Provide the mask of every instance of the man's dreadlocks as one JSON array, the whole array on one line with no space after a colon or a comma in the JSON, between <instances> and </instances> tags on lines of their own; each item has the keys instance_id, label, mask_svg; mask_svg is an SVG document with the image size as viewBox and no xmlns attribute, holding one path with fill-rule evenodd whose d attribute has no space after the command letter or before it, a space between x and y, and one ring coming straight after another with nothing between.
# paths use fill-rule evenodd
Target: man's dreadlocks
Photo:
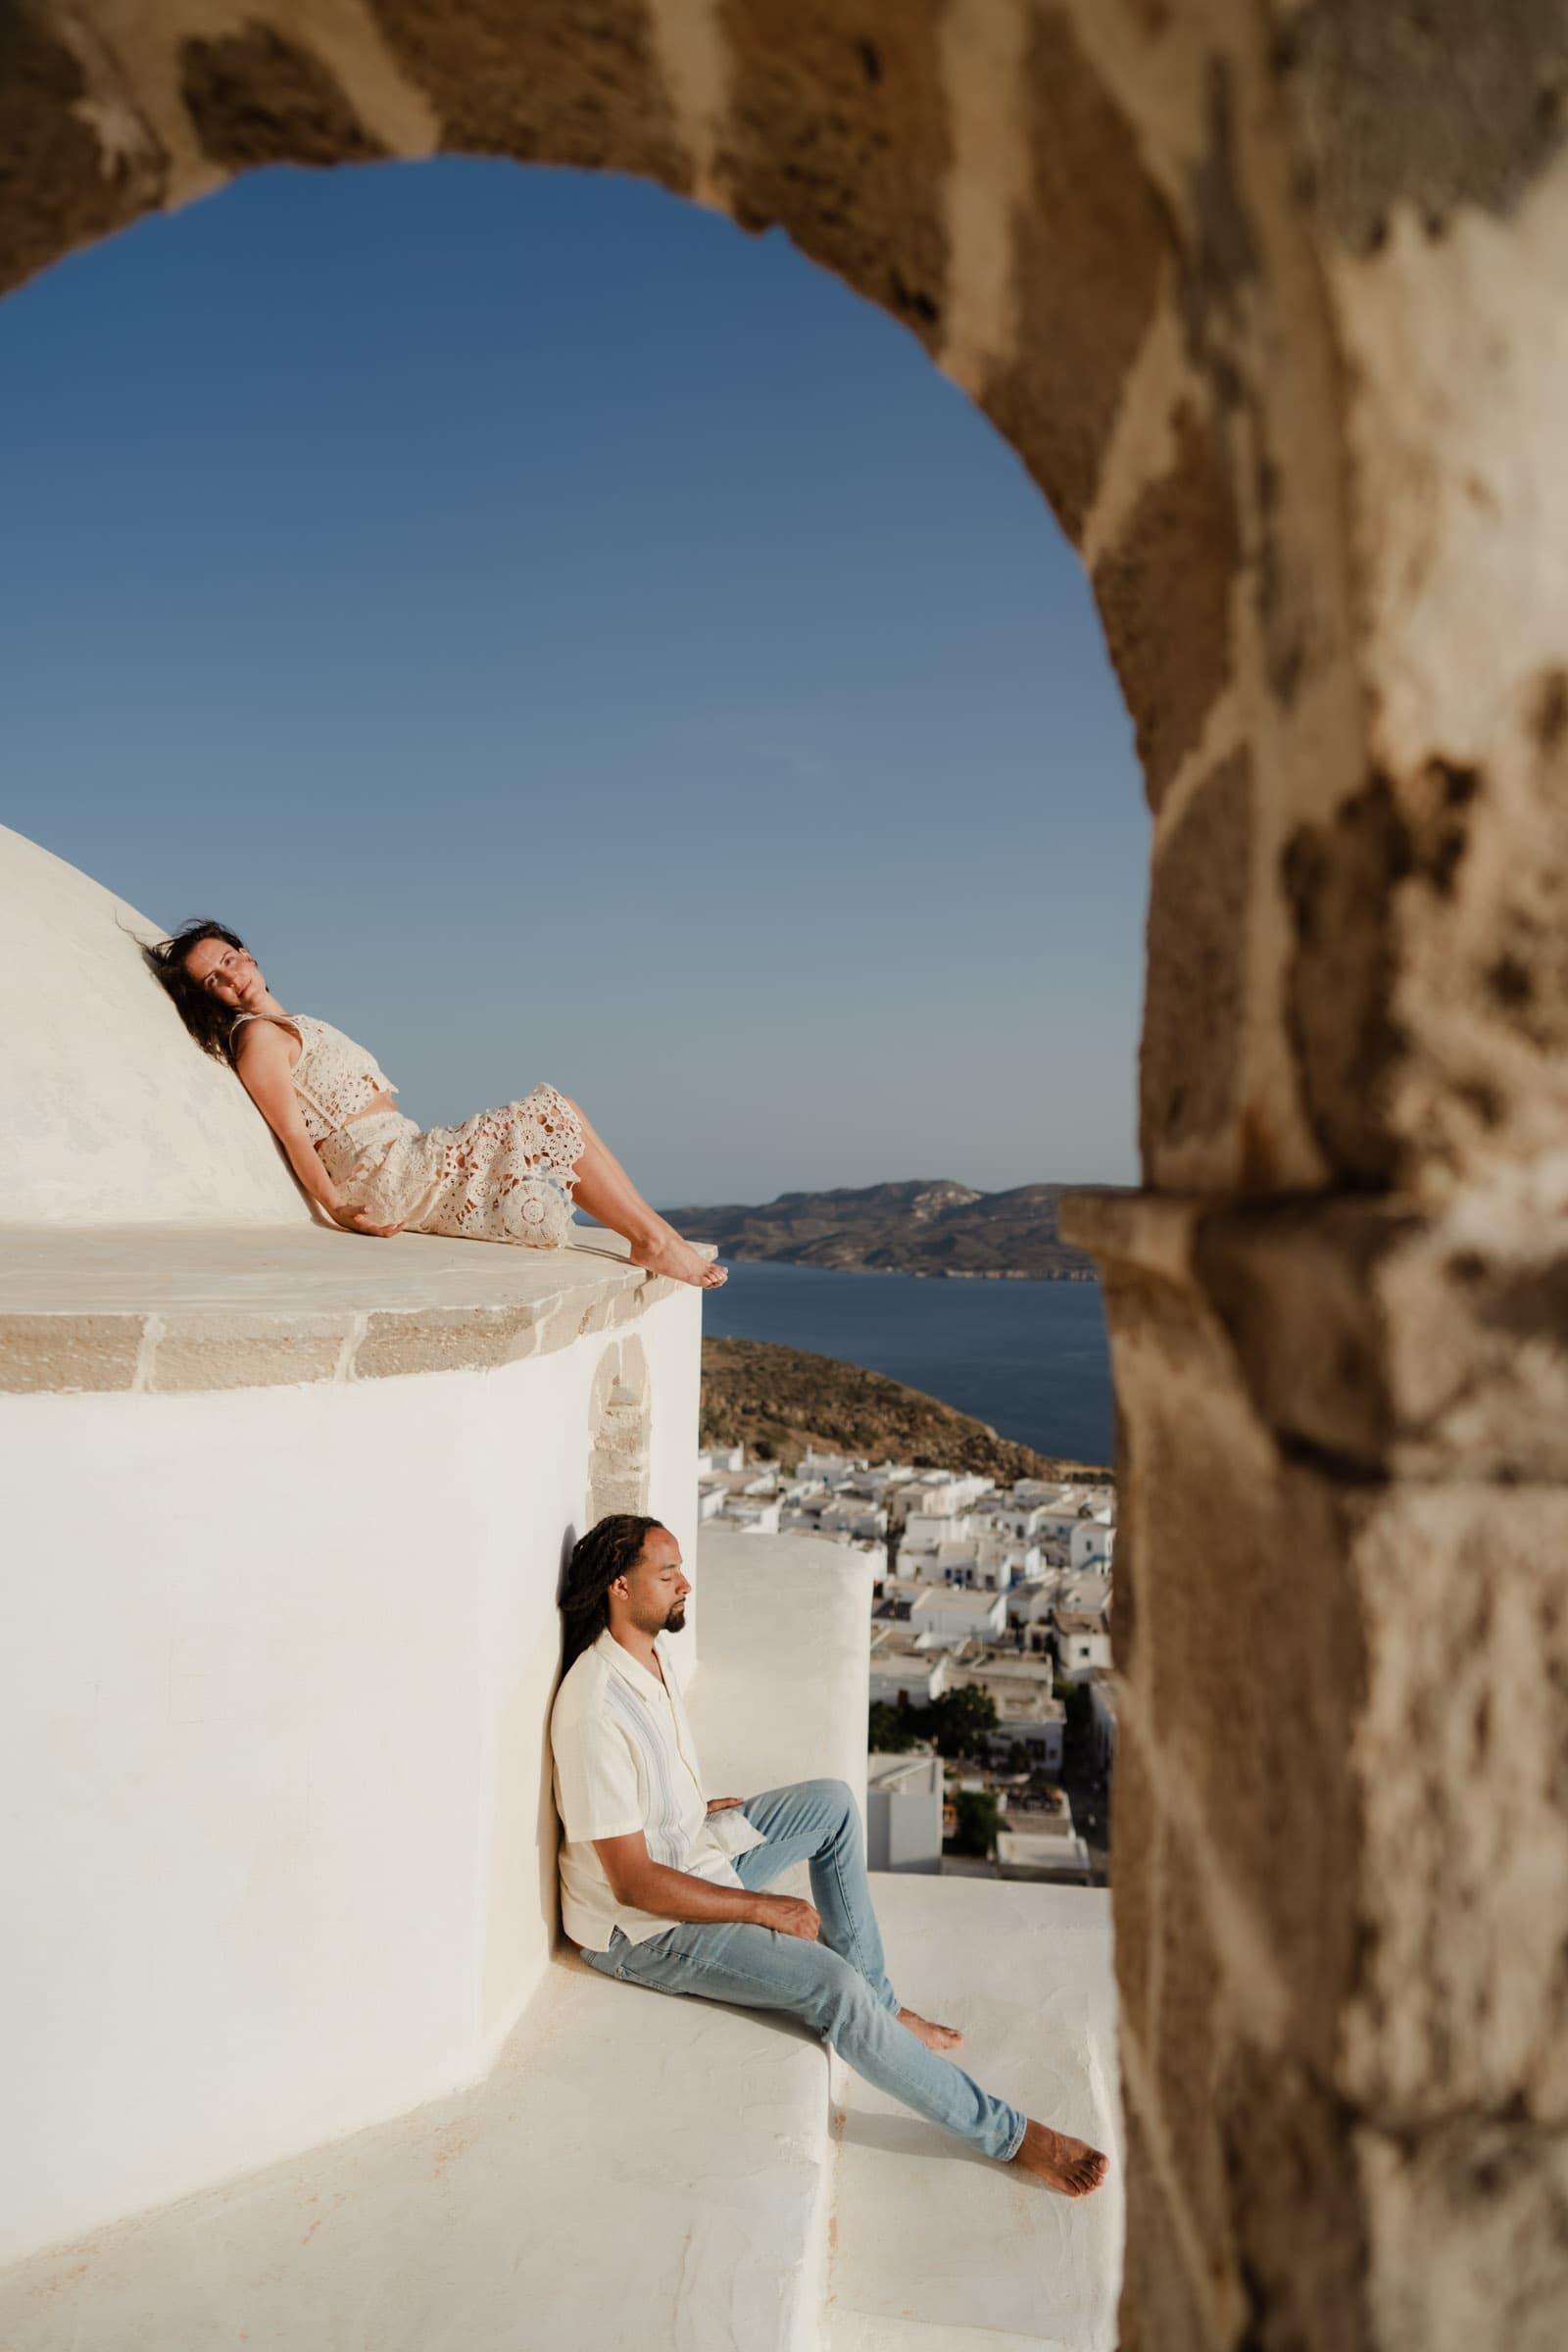
<instances>
[{"instance_id":1,"label":"man's dreadlocks","mask_svg":"<svg viewBox=\"0 0 1568 2352\"><path fill-rule=\"evenodd\" d=\"M567 1669L609 1624L608 1589L614 1580L636 1566L648 1535L663 1525L655 1518L621 1512L604 1517L574 1546L565 1569L560 1603L565 1623L564 1669Z\"/></svg>"}]
</instances>

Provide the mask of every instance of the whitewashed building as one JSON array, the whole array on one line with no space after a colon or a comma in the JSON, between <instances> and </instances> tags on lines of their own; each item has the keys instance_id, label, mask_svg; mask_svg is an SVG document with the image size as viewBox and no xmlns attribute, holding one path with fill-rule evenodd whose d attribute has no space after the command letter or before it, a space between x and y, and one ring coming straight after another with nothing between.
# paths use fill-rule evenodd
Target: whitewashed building
<instances>
[{"instance_id":1,"label":"whitewashed building","mask_svg":"<svg viewBox=\"0 0 1568 2352\"><path fill-rule=\"evenodd\" d=\"M874 1623L869 1645L869 1702L898 1706L927 1706L951 1686L950 1654L945 1648L929 1644L905 1623Z\"/></svg>"},{"instance_id":2,"label":"whitewashed building","mask_svg":"<svg viewBox=\"0 0 1568 2352\"><path fill-rule=\"evenodd\" d=\"M867 1759L866 1842L868 1867L872 1870L936 1875L941 1871L943 1839L944 1760L932 1750L894 1754L872 1753Z\"/></svg>"},{"instance_id":3,"label":"whitewashed building","mask_svg":"<svg viewBox=\"0 0 1568 2352\"><path fill-rule=\"evenodd\" d=\"M776 1536L781 1533L781 1504L776 1497L732 1494L725 1503L722 1515L723 1523L739 1533L756 1536Z\"/></svg>"},{"instance_id":4,"label":"whitewashed building","mask_svg":"<svg viewBox=\"0 0 1568 2352\"><path fill-rule=\"evenodd\" d=\"M1102 1612L1057 1607L1052 1613L1051 1626L1061 1675L1066 1680L1084 1679L1098 1672L1108 1671L1111 1665L1111 1644L1108 1627Z\"/></svg>"}]
</instances>

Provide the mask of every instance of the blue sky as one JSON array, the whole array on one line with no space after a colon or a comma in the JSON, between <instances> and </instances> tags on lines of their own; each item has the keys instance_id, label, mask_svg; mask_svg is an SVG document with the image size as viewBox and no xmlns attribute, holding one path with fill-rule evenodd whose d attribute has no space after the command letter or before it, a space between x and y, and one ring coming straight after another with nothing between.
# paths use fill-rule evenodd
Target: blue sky
<instances>
[{"instance_id":1,"label":"blue sky","mask_svg":"<svg viewBox=\"0 0 1568 2352\"><path fill-rule=\"evenodd\" d=\"M0 814L164 922L213 913L246 935L279 996L368 1043L422 1122L454 1119L547 1077L579 1097L656 1200L714 1201L919 1175L978 1185L1131 1179L1147 827L1128 726L1080 568L1013 456L906 334L789 248L626 180L450 161L319 175L271 172L74 259L0 307L9 429L0 448L8 681L0 706Z\"/></svg>"}]
</instances>

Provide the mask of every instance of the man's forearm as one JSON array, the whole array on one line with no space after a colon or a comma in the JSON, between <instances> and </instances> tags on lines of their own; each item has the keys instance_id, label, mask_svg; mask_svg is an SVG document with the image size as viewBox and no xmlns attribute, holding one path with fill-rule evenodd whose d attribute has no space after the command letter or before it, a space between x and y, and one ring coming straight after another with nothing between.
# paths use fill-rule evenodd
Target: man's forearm
<instances>
[{"instance_id":1,"label":"man's forearm","mask_svg":"<svg viewBox=\"0 0 1568 2352\"><path fill-rule=\"evenodd\" d=\"M757 1922L762 1898L744 1886L728 1886L662 1865L650 1864L646 1873L639 1875L634 1885L620 1891L620 1898L639 1909L678 1923Z\"/></svg>"}]
</instances>

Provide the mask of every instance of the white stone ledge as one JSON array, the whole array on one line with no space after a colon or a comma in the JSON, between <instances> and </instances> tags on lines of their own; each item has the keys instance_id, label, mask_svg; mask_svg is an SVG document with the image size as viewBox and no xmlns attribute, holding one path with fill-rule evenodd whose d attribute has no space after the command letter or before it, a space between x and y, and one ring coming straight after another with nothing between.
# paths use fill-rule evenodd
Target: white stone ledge
<instances>
[{"instance_id":1,"label":"white stone ledge","mask_svg":"<svg viewBox=\"0 0 1568 2352\"><path fill-rule=\"evenodd\" d=\"M586 1227L566 1249L543 1250L411 1235L381 1241L326 1227L220 1228L172 1224L111 1227L0 1226L0 1392L185 1392L358 1381L442 1370L490 1368L566 1347L581 1335L629 1323L677 1286L627 1264L622 1238Z\"/></svg>"}]
</instances>

